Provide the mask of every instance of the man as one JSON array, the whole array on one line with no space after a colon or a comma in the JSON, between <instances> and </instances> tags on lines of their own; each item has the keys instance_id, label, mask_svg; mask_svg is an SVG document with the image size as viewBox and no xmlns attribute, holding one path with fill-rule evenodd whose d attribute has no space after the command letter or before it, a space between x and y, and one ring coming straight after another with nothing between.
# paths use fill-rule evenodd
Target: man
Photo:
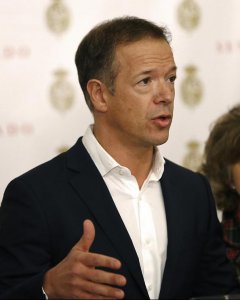
<instances>
[{"instance_id":1,"label":"man","mask_svg":"<svg viewBox=\"0 0 240 300\"><path fill-rule=\"evenodd\" d=\"M226 258L221 233L209 184L202 175L194 173L163 159L157 147L167 141L173 115L174 83L176 76L176 67L166 30L145 20L133 17L123 17L104 22L92 29L81 42L76 54L76 62L79 79L86 101L93 114L94 123L69 151L13 180L6 189L1 209L0 248L0 293L3 298L36 298L122 299L157 299L178 299L231 293L238 290L233 271Z\"/></svg>"}]
</instances>

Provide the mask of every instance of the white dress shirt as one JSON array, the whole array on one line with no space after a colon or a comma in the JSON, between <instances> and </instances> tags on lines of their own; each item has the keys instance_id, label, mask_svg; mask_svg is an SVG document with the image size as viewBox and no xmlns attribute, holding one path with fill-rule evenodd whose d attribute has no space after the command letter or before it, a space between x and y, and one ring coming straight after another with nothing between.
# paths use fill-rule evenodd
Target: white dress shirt
<instances>
[{"instance_id":1,"label":"white dress shirt","mask_svg":"<svg viewBox=\"0 0 240 300\"><path fill-rule=\"evenodd\" d=\"M164 160L160 153L159 149L155 147L155 156L152 168L141 189L140 190L136 178L131 173L129 169L118 164L103 148L96 139L92 131L92 126L89 126L84 135L82 140L84 145L102 176L110 192L114 202L125 225L131 238L139 259L140 265L148 292L151 299L158 299L166 260L167 244L167 231L165 211L161 187L159 182L164 170Z\"/></svg>"}]
</instances>

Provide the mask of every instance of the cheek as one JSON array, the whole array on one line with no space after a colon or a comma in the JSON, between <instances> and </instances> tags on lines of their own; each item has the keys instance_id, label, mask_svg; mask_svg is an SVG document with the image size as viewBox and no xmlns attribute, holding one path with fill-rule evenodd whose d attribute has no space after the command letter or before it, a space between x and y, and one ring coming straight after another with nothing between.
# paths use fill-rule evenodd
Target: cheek
<instances>
[{"instance_id":1,"label":"cheek","mask_svg":"<svg viewBox=\"0 0 240 300\"><path fill-rule=\"evenodd\" d=\"M125 99L114 99L114 101L116 100L116 102L112 105L111 106L109 110L109 117L111 118L112 122L117 123L122 126L129 126L126 124L130 124L134 118L134 117L136 114L134 111L134 107L130 105L131 104L126 101L123 100Z\"/></svg>"},{"instance_id":2,"label":"cheek","mask_svg":"<svg viewBox=\"0 0 240 300\"><path fill-rule=\"evenodd\" d=\"M116 116L122 120L125 120L126 123L131 124L141 123L142 121L146 119L146 116L151 108L151 104L149 100L146 96L144 96L137 94L132 90L126 88L120 93L116 93L114 99L112 99L111 108L114 112L115 116Z\"/></svg>"}]
</instances>

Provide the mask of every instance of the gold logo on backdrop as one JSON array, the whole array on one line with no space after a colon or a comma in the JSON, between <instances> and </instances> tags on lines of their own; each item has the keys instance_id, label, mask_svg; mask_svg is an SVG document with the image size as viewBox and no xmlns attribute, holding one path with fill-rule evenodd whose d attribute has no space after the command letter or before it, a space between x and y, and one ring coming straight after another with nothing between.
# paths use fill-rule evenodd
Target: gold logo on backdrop
<instances>
[{"instance_id":1,"label":"gold logo on backdrop","mask_svg":"<svg viewBox=\"0 0 240 300\"><path fill-rule=\"evenodd\" d=\"M53 0L53 2L48 8L46 14L47 24L50 30L58 34L63 32L67 30L69 26L70 22L70 13L67 7L64 5L62 0Z\"/></svg>"},{"instance_id":2,"label":"gold logo on backdrop","mask_svg":"<svg viewBox=\"0 0 240 300\"><path fill-rule=\"evenodd\" d=\"M200 144L196 141L194 140L192 140L187 143L187 147L188 149L186 154L183 160L183 166L191 170L196 171L199 169L201 162L202 157L200 153L199 148Z\"/></svg>"},{"instance_id":3,"label":"gold logo on backdrop","mask_svg":"<svg viewBox=\"0 0 240 300\"><path fill-rule=\"evenodd\" d=\"M200 14L200 9L196 1L192 0L184 0L179 6L177 11L177 15L178 21L181 27L186 30L192 30L196 28L199 24L201 13Z\"/></svg>"},{"instance_id":4,"label":"gold logo on backdrop","mask_svg":"<svg viewBox=\"0 0 240 300\"><path fill-rule=\"evenodd\" d=\"M64 145L60 146L57 150L57 153L60 154L67 151L69 148L68 146Z\"/></svg>"},{"instance_id":5,"label":"gold logo on backdrop","mask_svg":"<svg viewBox=\"0 0 240 300\"><path fill-rule=\"evenodd\" d=\"M50 88L50 101L55 109L59 110L60 112L64 112L69 109L70 109L74 102L74 90L72 86L66 79L67 72L62 69L60 69L54 72L55 77L56 75L56 79L55 81Z\"/></svg>"},{"instance_id":6,"label":"gold logo on backdrop","mask_svg":"<svg viewBox=\"0 0 240 300\"><path fill-rule=\"evenodd\" d=\"M182 99L186 105L190 106L188 107L193 107L200 103L202 99L203 92L203 88L200 80L198 79L196 75L197 69L194 65L190 65L186 67L185 68L186 76L181 85L181 93Z\"/></svg>"}]
</instances>

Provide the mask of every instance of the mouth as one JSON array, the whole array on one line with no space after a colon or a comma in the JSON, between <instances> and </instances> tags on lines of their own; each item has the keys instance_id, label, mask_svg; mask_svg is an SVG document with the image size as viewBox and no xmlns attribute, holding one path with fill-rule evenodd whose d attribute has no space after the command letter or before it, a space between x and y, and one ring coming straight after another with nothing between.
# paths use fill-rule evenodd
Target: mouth
<instances>
[{"instance_id":1,"label":"mouth","mask_svg":"<svg viewBox=\"0 0 240 300\"><path fill-rule=\"evenodd\" d=\"M171 125L172 120L172 116L169 114L163 114L165 115L160 115L151 119L154 124L158 126L163 128L168 127Z\"/></svg>"}]
</instances>

